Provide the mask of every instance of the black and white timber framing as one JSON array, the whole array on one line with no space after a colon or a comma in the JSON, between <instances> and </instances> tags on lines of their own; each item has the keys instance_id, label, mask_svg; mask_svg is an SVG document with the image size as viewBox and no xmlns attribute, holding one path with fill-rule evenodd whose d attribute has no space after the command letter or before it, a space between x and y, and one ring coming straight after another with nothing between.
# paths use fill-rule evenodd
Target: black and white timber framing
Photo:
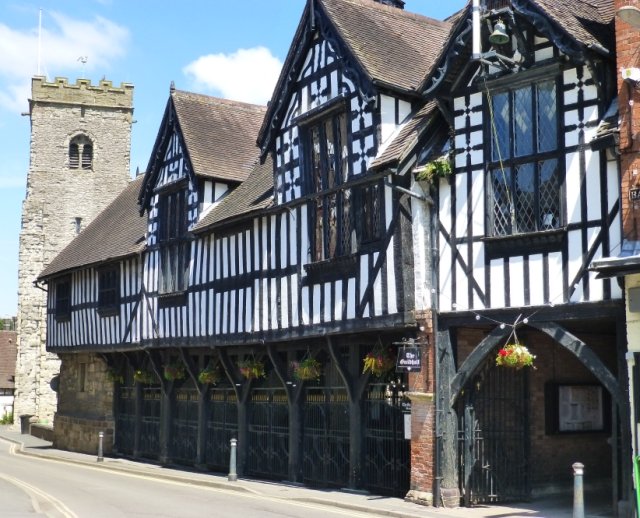
<instances>
[{"instance_id":1,"label":"black and white timber framing","mask_svg":"<svg viewBox=\"0 0 640 518\"><path fill-rule=\"evenodd\" d=\"M187 221L190 230L206 215L231 186L227 183L198 177L190 163L178 127L171 116L165 122L164 149L153 151L164 158L156 162L160 169L146 174L155 180L153 186L146 184L141 199L147 204L148 228L145 253L120 263L121 306L118 313L104 318L98 314L97 270L92 268L72 274L72 312L64 321L48 320L48 348L54 352L76 347L91 349L122 348L129 344L162 344L162 340L191 345L230 345L317 335L337 331L412 326L413 290L401 272L412 264L411 242L402 242L401 226L410 225L409 214L389 184L407 182L389 173L367 174L369 162L381 153L412 109L411 101L382 92L371 98L362 94L372 86L357 84L366 80L345 66L339 43L319 19L315 20L323 29L316 32L300 59L298 76L288 87L287 109L279 128L272 132L276 204L272 209L226 226L193 230L190 246L187 289L176 298L159 294L160 263L157 237L159 229L159 198L163 192L173 189L184 190L188 206ZM352 192L372 184L378 185L379 210L382 226L378 241L363 244L353 223L351 251L319 263L312 261L308 187L304 181L300 126L336 108L346 111L349 128L344 151L348 156L348 172L343 182ZM359 216L358 197L351 194L355 221ZM49 313L54 314L55 292L52 288L49 297Z\"/></svg>"}]
</instances>

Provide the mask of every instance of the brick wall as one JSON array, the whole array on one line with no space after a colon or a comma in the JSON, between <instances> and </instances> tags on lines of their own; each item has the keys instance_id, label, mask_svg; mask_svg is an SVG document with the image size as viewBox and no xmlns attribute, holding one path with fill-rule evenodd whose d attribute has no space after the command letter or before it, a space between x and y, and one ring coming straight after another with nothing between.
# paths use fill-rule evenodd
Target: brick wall
<instances>
[{"instance_id":1,"label":"brick wall","mask_svg":"<svg viewBox=\"0 0 640 518\"><path fill-rule=\"evenodd\" d=\"M432 316L430 310L417 313L416 318L419 328L416 338L417 342L425 345L422 351L422 368L420 372L410 373L408 377L411 402L411 465L410 488L407 499L425 505L433 505L433 489L435 473L435 401L433 396L434 392L434 355L432 350L434 342Z\"/></svg>"},{"instance_id":2,"label":"brick wall","mask_svg":"<svg viewBox=\"0 0 640 518\"><path fill-rule=\"evenodd\" d=\"M623 224L623 231L625 238L633 240L640 240L640 202L630 202L628 196L629 188L640 187L640 130L640 86L628 81L624 81L620 72L621 68L640 68L640 28L632 27L616 16L615 21L616 26L617 74L618 96L620 117L620 156L622 178L621 189ZM640 0L615 0L616 10L623 6L630 5L640 8Z\"/></svg>"}]
</instances>

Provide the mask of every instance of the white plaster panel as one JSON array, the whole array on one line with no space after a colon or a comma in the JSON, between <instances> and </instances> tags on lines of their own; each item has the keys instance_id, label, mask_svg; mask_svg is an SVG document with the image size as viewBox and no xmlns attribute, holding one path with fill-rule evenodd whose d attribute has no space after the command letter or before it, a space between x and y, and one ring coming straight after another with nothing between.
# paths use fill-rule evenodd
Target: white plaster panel
<instances>
[{"instance_id":1,"label":"white plaster panel","mask_svg":"<svg viewBox=\"0 0 640 518\"><path fill-rule=\"evenodd\" d=\"M566 162L566 191L567 217L568 223L579 223L581 220L581 205L579 193L580 179L580 158L579 153L568 153L565 158Z\"/></svg>"},{"instance_id":2,"label":"white plaster panel","mask_svg":"<svg viewBox=\"0 0 640 518\"><path fill-rule=\"evenodd\" d=\"M450 232L452 223L451 214L451 187L449 184L445 184L441 183L439 190L440 197L439 203L438 214L440 222L447 231Z\"/></svg>"},{"instance_id":3,"label":"white plaster panel","mask_svg":"<svg viewBox=\"0 0 640 518\"><path fill-rule=\"evenodd\" d=\"M580 231L570 231L568 234L568 276L569 282L572 282L581 268L583 259L582 258L583 249L582 248L582 237ZM573 296L572 300L576 300ZM568 287L571 291L571 286Z\"/></svg>"},{"instance_id":4,"label":"white plaster panel","mask_svg":"<svg viewBox=\"0 0 640 518\"><path fill-rule=\"evenodd\" d=\"M511 257L509 260L509 275L510 283L509 287L510 299L510 307L520 306L524 306L525 301L524 300L524 261L523 257L520 256L516 257Z\"/></svg>"},{"instance_id":5,"label":"white plaster panel","mask_svg":"<svg viewBox=\"0 0 640 518\"><path fill-rule=\"evenodd\" d=\"M471 208L472 214L472 228L473 236L483 236L485 232L485 218L484 216L485 212L484 177L484 171L477 170L472 172L472 189L471 200L472 204Z\"/></svg>"},{"instance_id":6,"label":"white plaster panel","mask_svg":"<svg viewBox=\"0 0 640 518\"><path fill-rule=\"evenodd\" d=\"M585 101L595 100L598 96L598 92L596 87L593 83L588 85L584 85L583 88L583 97Z\"/></svg>"},{"instance_id":7,"label":"white plaster panel","mask_svg":"<svg viewBox=\"0 0 640 518\"><path fill-rule=\"evenodd\" d=\"M343 300L342 295L342 287L343 281L338 279L335 283L335 294L336 294L334 302L333 314L333 318L336 322L342 320L342 304Z\"/></svg>"},{"instance_id":8,"label":"white plaster panel","mask_svg":"<svg viewBox=\"0 0 640 518\"><path fill-rule=\"evenodd\" d=\"M456 237L463 237L467 235L467 219L468 209L467 182L468 174L464 171L463 173L459 173L454 176L454 182L457 195L456 196L456 201L455 214L457 215L456 220Z\"/></svg>"},{"instance_id":9,"label":"white plaster panel","mask_svg":"<svg viewBox=\"0 0 640 518\"><path fill-rule=\"evenodd\" d=\"M466 108L466 102L465 97L455 97L453 101L455 111L465 110Z\"/></svg>"},{"instance_id":10,"label":"white plaster panel","mask_svg":"<svg viewBox=\"0 0 640 518\"><path fill-rule=\"evenodd\" d=\"M376 276L375 281L374 279L373 293L374 307L375 315L378 316L382 314L382 268ZM378 261L379 253L375 252L373 255L373 265Z\"/></svg>"},{"instance_id":11,"label":"white plaster panel","mask_svg":"<svg viewBox=\"0 0 640 518\"><path fill-rule=\"evenodd\" d=\"M396 119L395 98L385 95L380 95L380 104L381 126L381 141L384 145L394 132L396 127L395 121Z\"/></svg>"},{"instance_id":12,"label":"white plaster panel","mask_svg":"<svg viewBox=\"0 0 640 518\"><path fill-rule=\"evenodd\" d=\"M354 319L356 314L355 307L356 309L355 279L351 277L348 281L347 302L347 319Z\"/></svg>"},{"instance_id":13,"label":"white plaster panel","mask_svg":"<svg viewBox=\"0 0 640 518\"><path fill-rule=\"evenodd\" d=\"M485 264L484 243L472 243L473 271L474 279L484 294L485 290ZM474 308L484 308L485 306L480 298L480 294L474 288L473 293L473 299L472 303Z\"/></svg>"},{"instance_id":14,"label":"white plaster panel","mask_svg":"<svg viewBox=\"0 0 640 518\"><path fill-rule=\"evenodd\" d=\"M309 287L304 285L301 289L301 297L302 301L301 308L301 325L310 325L309 305L308 300L309 302Z\"/></svg>"},{"instance_id":15,"label":"white plaster panel","mask_svg":"<svg viewBox=\"0 0 640 518\"><path fill-rule=\"evenodd\" d=\"M537 254L529 256L529 285L530 305L544 305L544 283L540 281L544 279L544 257L540 254Z\"/></svg>"},{"instance_id":16,"label":"white plaster panel","mask_svg":"<svg viewBox=\"0 0 640 518\"><path fill-rule=\"evenodd\" d=\"M459 262L455 261L452 265L452 269L455 268L456 274L455 289L456 297L455 301L456 305L455 309L459 311L469 309L470 305L469 296L468 294L469 280L466 273L462 268ZM466 261L468 249L467 245L461 244L458 247L458 254Z\"/></svg>"},{"instance_id":17,"label":"white plaster panel","mask_svg":"<svg viewBox=\"0 0 640 518\"><path fill-rule=\"evenodd\" d=\"M602 187L600 179L600 166L599 153L595 153L589 148L584 150L586 166L586 178L587 200L590 200L586 207L587 211L587 216L589 220L599 219L601 216L601 209L600 196ZM578 197L579 191L576 189L573 194Z\"/></svg>"},{"instance_id":18,"label":"white plaster panel","mask_svg":"<svg viewBox=\"0 0 640 518\"><path fill-rule=\"evenodd\" d=\"M497 259L490 262L490 284L489 284L491 292L491 308L501 308L505 307L505 276L504 259Z\"/></svg>"},{"instance_id":19,"label":"white plaster panel","mask_svg":"<svg viewBox=\"0 0 640 518\"><path fill-rule=\"evenodd\" d=\"M313 311L312 320L313 324L320 324L321 305L320 307L321 297L321 293L322 285L313 285Z\"/></svg>"}]
</instances>

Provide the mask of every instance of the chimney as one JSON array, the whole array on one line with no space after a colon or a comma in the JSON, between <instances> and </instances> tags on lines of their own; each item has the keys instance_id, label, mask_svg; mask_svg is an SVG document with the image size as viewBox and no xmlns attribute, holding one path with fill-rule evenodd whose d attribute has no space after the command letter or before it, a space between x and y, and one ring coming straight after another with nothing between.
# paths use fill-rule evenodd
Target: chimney
<instances>
[{"instance_id":1,"label":"chimney","mask_svg":"<svg viewBox=\"0 0 640 518\"><path fill-rule=\"evenodd\" d=\"M404 9L405 1L403 0L373 0L381 4L392 6L400 9Z\"/></svg>"},{"instance_id":2,"label":"chimney","mask_svg":"<svg viewBox=\"0 0 640 518\"><path fill-rule=\"evenodd\" d=\"M640 56L637 51L640 46L640 0L615 0L615 26L617 69L617 81L620 141L621 193L623 230L623 238L627 240L640 240L640 201L630 200L630 189L640 188Z\"/></svg>"}]
</instances>

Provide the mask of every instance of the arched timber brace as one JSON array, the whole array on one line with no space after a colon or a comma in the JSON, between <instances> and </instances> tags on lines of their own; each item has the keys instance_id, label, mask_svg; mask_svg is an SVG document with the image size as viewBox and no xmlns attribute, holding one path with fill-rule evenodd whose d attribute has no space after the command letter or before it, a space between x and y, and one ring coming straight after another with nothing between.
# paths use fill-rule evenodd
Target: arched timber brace
<instances>
[{"instance_id":1,"label":"arched timber brace","mask_svg":"<svg viewBox=\"0 0 640 518\"><path fill-rule=\"evenodd\" d=\"M505 340L511 333L511 328L507 327L504 328L496 327L473 350L465 360L451 382L451 393L450 406L453 406L459 394L473 374L479 367L487 356L497 345Z\"/></svg>"},{"instance_id":2,"label":"arched timber brace","mask_svg":"<svg viewBox=\"0 0 640 518\"><path fill-rule=\"evenodd\" d=\"M548 323L529 323L528 325L541 331L549 336L562 346L573 354L591 371L610 393L614 401L621 407L625 404L619 384L614 376L589 346L558 324L552 322Z\"/></svg>"}]
</instances>

